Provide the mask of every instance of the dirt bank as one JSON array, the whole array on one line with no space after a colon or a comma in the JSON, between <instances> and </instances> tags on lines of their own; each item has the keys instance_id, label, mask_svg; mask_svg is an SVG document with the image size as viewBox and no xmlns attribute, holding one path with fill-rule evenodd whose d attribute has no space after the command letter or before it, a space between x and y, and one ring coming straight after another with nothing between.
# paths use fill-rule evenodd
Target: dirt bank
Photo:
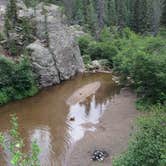
<instances>
[{"instance_id":1,"label":"dirt bank","mask_svg":"<svg viewBox=\"0 0 166 166\"><path fill-rule=\"evenodd\" d=\"M130 134L132 131L133 122L138 115L139 114L135 107L135 103L136 97L132 91L126 88L122 89L120 94L115 96L113 99L111 104L105 112L101 119L100 118L100 123L96 126L94 126L98 129L94 132L88 132L83 139L78 142L73 148L72 152L71 153L66 160L66 165L69 166L111 166L112 161L112 157L124 151L127 146L128 141L130 136ZM105 150L109 153L109 157L107 158L102 162L95 162L90 160L92 152L97 149L101 150Z\"/></svg>"}]
</instances>

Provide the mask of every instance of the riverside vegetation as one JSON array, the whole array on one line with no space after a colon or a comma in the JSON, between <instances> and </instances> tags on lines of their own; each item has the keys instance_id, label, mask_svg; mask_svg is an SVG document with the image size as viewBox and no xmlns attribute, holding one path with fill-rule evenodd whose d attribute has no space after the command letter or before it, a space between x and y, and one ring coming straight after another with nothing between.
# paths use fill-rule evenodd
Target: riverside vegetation
<instances>
[{"instance_id":1,"label":"riverside vegetation","mask_svg":"<svg viewBox=\"0 0 166 166\"><path fill-rule=\"evenodd\" d=\"M25 49L25 48L33 39L33 33L34 29L31 27L33 27L29 21L24 18L20 20L18 20L17 14L17 10L16 1L14 0L10 0L8 3L7 10L6 8L4 27L4 31L5 32L1 33L0 41L2 41L1 47L2 46L6 55L7 56L1 55L0 56L0 78L1 76L0 85L0 105L4 104L10 101L15 100L21 99L30 96L32 96L38 92L38 88L34 73L33 73L29 58L28 57L28 53ZM21 38L21 43L17 43L19 42L13 37L17 35L17 31Z\"/></svg>"},{"instance_id":2,"label":"riverside vegetation","mask_svg":"<svg viewBox=\"0 0 166 166\"><path fill-rule=\"evenodd\" d=\"M10 151L11 159L11 164L14 166L39 166L40 164L38 158L38 157L40 150L38 146L35 141L33 142L32 143L31 148L31 152L27 153L22 152L22 149L25 147L23 139L20 136L18 125L18 123L16 115L11 115L11 123L12 127L8 134L9 134L9 137L6 138L1 132L0 135L0 144L3 150L8 151Z\"/></svg>"},{"instance_id":3,"label":"riverside vegetation","mask_svg":"<svg viewBox=\"0 0 166 166\"><path fill-rule=\"evenodd\" d=\"M118 157L114 158L113 165L116 166L162 166L166 165L166 119L165 115L166 111L165 107L166 103L166 29L165 31L166 22L165 15L166 1L162 0L126 0L122 1L118 0L104 0L91 1L72 0L66 1L64 0L59 2L64 5L64 10L67 6L70 10L66 11L70 21L70 23L77 23L83 26L87 33L88 34L79 38L78 41L83 58L86 65L90 64L92 60L102 60L103 64L113 69L114 72L119 74L122 78L130 83L131 87L135 88L138 95L138 99L136 106L141 110L148 112L148 115L139 118L136 129L129 144L128 149ZM3 78L0 82L0 104L3 104L11 100L18 99L28 96L34 95L38 90L34 75L29 62L27 58L21 58L17 63L4 57L0 57L0 77ZM33 5L35 1L27 1L28 5ZM46 1L49 2L57 3L57 1ZM2 39L4 35L0 35L0 39ZM6 24L8 28L8 20L7 19ZM16 50L9 48L9 51ZM4 140L3 135L0 140Z\"/></svg>"}]
</instances>

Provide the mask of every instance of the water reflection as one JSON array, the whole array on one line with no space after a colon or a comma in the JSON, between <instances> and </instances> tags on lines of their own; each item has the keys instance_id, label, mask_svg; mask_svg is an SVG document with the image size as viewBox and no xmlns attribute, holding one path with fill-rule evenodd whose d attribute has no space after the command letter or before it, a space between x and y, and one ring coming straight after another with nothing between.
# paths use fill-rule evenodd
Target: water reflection
<instances>
[{"instance_id":1,"label":"water reflection","mask_svg":"<svg viewBox=\"0 0 166 166\"><path fill-rule=\"evenodd\" d=\"M41 166L52 166L56 165L60 166L64 166L65 159L71 150L73 144L74 144L78 141L85 135L86 131L95 131L95 126L104 112L107 106L111 101L114 95L119 92L119 90L113 81L110 74L105 74L99 73L97 74L88 74L80 75L73 79L65 82L60 85L43 90L41 93L34 97L20 101L14 102L0 108L0 131L6 132L10 127L9 120L10 122L10 114L14 113L18 116L21 135L25 142L25 150L26 152L30 150L30 144L35 138L41 149L40 158ZM87 85L96 81L101 83L100 88L96 92L96 93L86 97L85 99L78 102L70 105L66 104L66 101L72 96L74 92L83 87ZM6 166L11 165L7 162L9 159L8 151L6 154L7 155L0 153L0 166ZM71 117L75 118L71 121Z\"/></svg>"},{"instance_id":2,"label":"water reflection","mask_svg":"<svg viewBox=\"0 0 166 166\"><path fill-rule=\"evenodd\" d=\"M101 104L96 102L96 98L94 94L93 96L91 96L89 100L84 103L78 103L76 104L71 106L70 109L68 116L68 118L69 120L72 116L75 120L71 122L68 122L70 127L69 133L70 135L71 140L69 141L72 143L74 143L79 140L83 137L86 131L95 131L96 127L95 129L94 124L97 124L99 121L99 119L102 115L106 107L109 102L109 100ZM89 125L86 125L87 124Z\"/></svg>"},{"instance_id":3,"label":"water reflection","mask_svg":"<svg viewBox=\"0 0 166 166\"><path fill-rule=\"evenodd\" d=\"M40 154L41 163L44 165L47 165L47 161L50 161L51 159L52 154L54 153L52 149L51 142L51 135L50 130L47 126L47 129L46 126L42 126L39 128L37 128L30 132L32 133L29 133L30 137L28 138L30 139L29 142L33 142L33 141L37 140L37 142L40 148L41 153Z\"/></svg>"}]
</instances>

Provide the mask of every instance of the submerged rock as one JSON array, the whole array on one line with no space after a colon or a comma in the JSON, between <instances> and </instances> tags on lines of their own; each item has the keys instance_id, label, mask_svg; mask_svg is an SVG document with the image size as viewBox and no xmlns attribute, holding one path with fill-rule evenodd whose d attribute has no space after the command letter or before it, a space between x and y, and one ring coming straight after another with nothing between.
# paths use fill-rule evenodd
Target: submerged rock
<instances>
[{"instance_id":1,"label":"submerged rock","mask_svg":"<svg viewBox=\"0 0 166 166\"><path fill-rule=\"evenodd\" d=\"M107 157L108 157L109 154L105 151L99 150L95 150L93 153L91 160L96 161L102 161Z\"/></svg>"}]
</instances>

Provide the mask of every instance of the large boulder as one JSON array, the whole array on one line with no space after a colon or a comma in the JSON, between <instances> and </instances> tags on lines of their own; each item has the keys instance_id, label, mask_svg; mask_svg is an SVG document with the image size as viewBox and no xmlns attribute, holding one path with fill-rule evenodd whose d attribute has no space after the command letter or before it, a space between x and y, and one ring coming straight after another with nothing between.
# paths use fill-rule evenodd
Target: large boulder
<instances>
[{"instance_id":1,"label":"large boulder","mask_svg":"<svg viewBox=\"0 0 166 166\"><path fill-rule=\"evenodd\" d=\"M41 86L45 86L58 83L61 81L69 79L70 77L74 75L78 72L82 72L84 70L84 66L79 47L76 41L74 33L66 23L66 18L63 13L60 7L52 4L45 6L41 2L36 8L34 20L36 22L37 32L37 38L41 41L45 41L47 37L47 41L48 43L46 48L41 44L36 44L36 42L27 47L32 50L32 60L36 73L43 79L39 79ZM51 71L48 72L48 66L50 65L52 66ZM52 61L43 62L49 59ZM46 63L40 68L41 64ZM39 65L40 67L35 68Z\"/></svg>"},{"instance_id":2,"label":"large boulder","mask_svg":"<svg viewBox=\"0 0 166 166\"><path fill-rule=\"evenodd\" d=\"M53 58L52 55L48 49L48 48L43 47L41 43L38 41L36 41L28 46L27 48L32 51L31 56L32 63L34 70L39 77L38 80L39 80L39 84L41 87L45 87L50 86L54 84L60 83L59 74L57 69Z\"/></svg>"}]
</instances>

